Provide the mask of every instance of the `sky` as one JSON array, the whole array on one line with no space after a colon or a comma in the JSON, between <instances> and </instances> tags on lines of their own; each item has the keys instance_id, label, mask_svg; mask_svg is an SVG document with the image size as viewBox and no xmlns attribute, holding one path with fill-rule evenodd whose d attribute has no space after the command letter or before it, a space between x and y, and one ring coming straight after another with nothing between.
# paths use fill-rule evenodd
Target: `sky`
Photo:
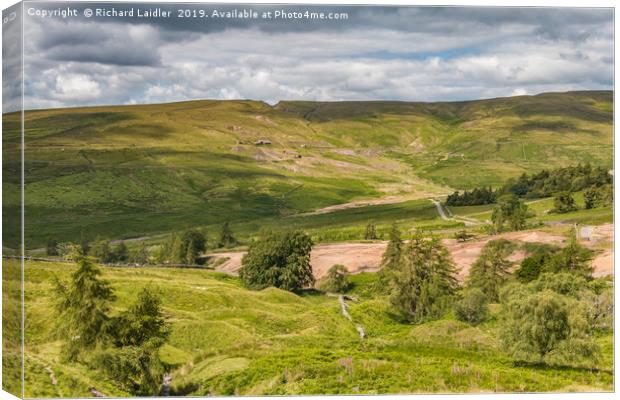
<instances>
[{"instance_id":1,"label":"sky","mask_svg":"<svg viewBox=\"0 0 620 400\"><path fill-rule=\"evenodd\" d=\"M538 8L318 6L197 5L187 6L177 4L159 5L163 10L173 10L172 18L153 18L83 17L84 8L146 9L145 3L100 5L72 3L79 16L64 18L26 15L24 22L25 105L26 109L96 105L154 103L199 99L255 99L274 104L281 100L303 100L326 101L356 100L454 101L572 90L613 89L613 13L612 9ZM346 20L305 20L177 18L175 9L204 9L210 15L213 10L250 9L260 12L286 9L349 13ZM3 84L6 109L19 104L19 93ZM26 9L51 10L66 7L62 3L26 3Z\"/></svg>"}]
</instances>

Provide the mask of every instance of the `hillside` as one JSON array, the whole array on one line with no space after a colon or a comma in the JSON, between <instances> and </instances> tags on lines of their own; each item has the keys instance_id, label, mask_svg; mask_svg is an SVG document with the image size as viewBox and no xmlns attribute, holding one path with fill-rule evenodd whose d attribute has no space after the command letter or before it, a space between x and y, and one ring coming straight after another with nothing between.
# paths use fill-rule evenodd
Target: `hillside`
<instances>
[{"instance_id":1,"label":"hillside","mask_svg":"<svg viewBox=\"0 0 620 400\"><path fill-rule=\"evenodd\" d=\"M249 395L456 392L608 391L613 389L613 332L599 333L596 340L602 347L602 358L596 369L521 364L515 362L501 350L498 339L497 306L490 321L477 326L459 322L451 317L416 325L400 323L389 311L387 297L370 295L368 289L375 279L375 274L354 275L351 293L360 300L348 303L353 322L343 317L337 298L308 291L299 295L273 288L257 291L246 290L237 278L209 271L162 268L135 269L119 268L103 268L103 278L109 280L117 295L113 308L114 314L126 308L144 286L158 289L163 301L163 311L172 328L169 343L162 348L162 356L172 373L171 395ZM26 321L28 333L25 339L26 397L91 397L90 387L108 396L127 396L102 374L79 363L67 363L60 360L60 341L55 338L53 306L56 296L53 290L54 276L66 281L76 265L61 263L42 263L28 262L26 266ZM353 323L363 325L367 336L361 340ZM19 286L19 277L4 282L9 289ZM11 291L4 291L4 302L10 303ZM11 266L9 262L3 266L6 273Z\"/></svg>"},{"instance_id":2,"label":"hillside","mask_svg":"<svg viewBox=\"0 0 620 400\"><path fill-rule=\"evenodd\" d=\"M274 106L254 101L196 101L166 104L119 106L26 111L26 239L29 248L41 247L50 236L60 241L85 239L138 237L199 225L208 227L226 221L260 225L257 221L307 212L353 201L388 198L393 202L423 199L478 185L497 185L509 177L546 168L585 162L612 167L612 91L549 93L549 94L453 103L361 102L281 102ZM17 185L19 129L17 114L4 114L3 118L4 136L4 216L6 227L18 222L19 194ZM5 246L14 247L18 239L13 230L5 229ZM255 145L259 140L267 140L271 144Z\"/></svg>"}]
</instances>

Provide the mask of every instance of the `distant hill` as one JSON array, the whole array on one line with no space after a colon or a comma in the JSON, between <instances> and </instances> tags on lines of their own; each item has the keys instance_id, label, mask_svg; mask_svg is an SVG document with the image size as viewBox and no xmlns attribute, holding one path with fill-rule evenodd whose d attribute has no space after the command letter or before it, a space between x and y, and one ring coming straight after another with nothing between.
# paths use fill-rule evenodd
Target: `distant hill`
<instances>
[{"instance_id":1,"label":"distant hill","mask_svg":"<svg viewBox=\"0 0 620 400\"><path fill-rule=\"evenodd\" d=\"M163 104L98 107L26 111L26 234L30 246L42 246L49 236L62 240L102 237L129 237L227 221L251 221L266 217L300 213L354 200L396 196L424 198L481 185L499 185L505 178L536 170L585 162L612 167L613 150L613 93L609 91L584 91L461 102L414 103L406 102L321 102L283 101L274 106L258 101L197 101ZM4 215L6 227L18 222L19 193L17 184L19 131L18 114L3 114L4 176ZM5 245L15 246L17 235L5 233Z\"/></svg>"}]
</instances>

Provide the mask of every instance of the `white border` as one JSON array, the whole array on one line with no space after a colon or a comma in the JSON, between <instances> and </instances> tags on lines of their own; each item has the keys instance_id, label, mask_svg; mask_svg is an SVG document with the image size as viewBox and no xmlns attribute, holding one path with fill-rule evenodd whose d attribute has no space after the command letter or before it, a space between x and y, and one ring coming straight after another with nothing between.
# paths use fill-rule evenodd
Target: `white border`
<instances>
[{"instance_id":1,"label":"white border","mask_svg":"<svg viewBox=\"0 0 620 400\"><path fill-rule=\"evenodd\" d=\"M444 1L440 0L430 1L398 0L381 1L357 0L314 0L310 1L292 0L276 0L260 1L256 0L234 1L191 1L169 0L164 3L205 3L228 4L307 4L330 5L395 5L418 6L458 6L515 7L600 7L615 8L616 3L612 0L593 0L589 1L577 0L523 0L519 1L509 0L502 1L496 0L456 0ZM560 398L565 399L611 399L616 398L615 393L581 393L519 394L464 394L434 395L390 395L372 396L388 400L404 399L437 400L460 398L465 399L517 399L532 398L544 400L548 400ZM614 361L617 360L618 344L619 321L615 317L614 330ZM615 101L615 77L618 67L615 63L614 68L614 144L618 136L618 130L615 123L617 108ZM335 400L366 399L370 396L328 396ZM309 400L320 398L327 398L327 396L290 396L296 399ZM16 1L0 0L0 8L4 9L16 3ZM616 38L616 21L614 21L614 57L618 49L618 42ZM0 390L0 400L16 398L12 395ZM617 200L620 193L614 174L614 195ZM618 383L619 368L614 364L614 383ZM158 1L138 0L126 2L138 3L155 3ZM618 150L614 145L614 167L618 156ZM614 221L618 211L618 199L614 205ZM616 251L613 258L616 266L620 256ZM243 397L243 399L260 400L266 397ZM615 305L619 304L618 290L615 291ZM614 235L617 236L619 227L614 222ZM77 3L81 1L64 1L68 3ZM2 34L0 29L0 44L2 39ZM0 222L0 242L2 227ZM0 151L0 164L3 157ZM125 2L112 0L107 2ZM23 81L22 83L22 100L23 98ZM232 397L223 397L224 400ZM24 39L22 34L22 45ZM0 68L0 78L2 73ZM2 195L0 190L0 200Z\"/></svg>"}]
</instances>

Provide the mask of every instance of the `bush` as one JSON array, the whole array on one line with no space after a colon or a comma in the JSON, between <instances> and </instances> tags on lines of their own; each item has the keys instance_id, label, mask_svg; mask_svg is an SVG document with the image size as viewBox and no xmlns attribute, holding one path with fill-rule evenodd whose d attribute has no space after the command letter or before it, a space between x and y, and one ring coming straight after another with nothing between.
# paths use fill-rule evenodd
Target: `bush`
<instances>
[{"instance_id":1,"label":"bush","mask_svg":"<svg viewBox=\"0 0 620 400\"><path fill-rule=\"evenodd\" d=\"M309 287L315 283L310 262L310 253L312 246L312 241L306 234L300 231L282 233L268 233L250 245L247 253L242 260L242 267L239 272L239 276L247 287L255 289L261 289L271 286L291 291Z\"/></svg>"},{"instance_id":2,"label":"bush","mask_svg":"<svg viewBox=\"0 0 620 400\"><path fill-rule=\"evenodd\" d=\"M578 244L573 233L571 237L568 245L550 257L543 267L543 271L548 272L568 272L580 275L586 278L591 278L593 269L590 262L592 255L592 251Z\"/></svg>"},{"instance_id":3,"label":"bush","mask_svg":"<svg viewBox=\"0 0 620 400\"><path fill-rule=\"evenodd\" d=\"M488 309L487 297L480 289L476 288L468 289L463 292L461 298L456 301L453 306L456 318L461 321L473 324L479 324L487 319L489 310Z\"/></svg>"},{"instance_id":4,"label":"bush","mask_svg":"<svg viewBox=\"0 0 620 400\"><path fill-rule=\"evenodd\" d=\"M348 271L345 266L340 264L336 264L330 268L328 272L326 277L320 282L319 288L324 291L328 292L337 293L342 293L346 291L350 285L348 278Z\"/></svg>"},{"instance_id":5,"label":"bush","mask_svg":"<svg viewBox=\"0 0 620 400\"><path fill-rule=\"evenodd\" d=\"M506 352L516 359L533 362L541 362L549 364L594 364L599 351L598 347L591 337L587 320L582 308L577 301L549 290L545 290L541 292L521 292L517 290L507 297L502 309L501 340Z\"/></svg>"},{"instance_id":6,"label":"bush","mask_svg":"<svg viewBox=\"0 0 620 400\"><path fill-rule=\"evenodd\" d=\"M570 192L560 192L555 195L554 202L554 208L549 212L556 213L566 213L577 210L577 206L573 197Z\"/></svg>"}]
</instances>

